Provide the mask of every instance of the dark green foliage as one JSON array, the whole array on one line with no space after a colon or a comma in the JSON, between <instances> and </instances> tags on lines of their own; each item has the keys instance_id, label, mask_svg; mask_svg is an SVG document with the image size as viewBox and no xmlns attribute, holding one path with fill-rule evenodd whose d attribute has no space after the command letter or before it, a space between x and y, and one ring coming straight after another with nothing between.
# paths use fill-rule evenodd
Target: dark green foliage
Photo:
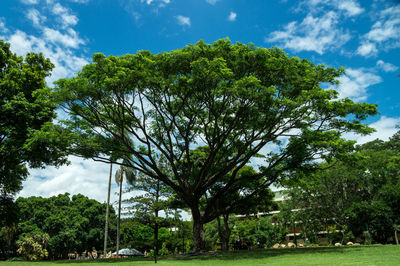
<instances>
[{"instance_id":1,"label":"dark green foliage","mask_svg":"<svg viewBox=\"0 0 400 266\"><path fill-rule=\"evenodd\" d=\"M276 243L282 243L285 239L287 230L275 222L273 226L273 217L263 217L249 216L251 217L235 218L233 217L229 219L229 224L232 231L229 240L229 245L230 249L245 249L253 247L262 248L269 248ZM218 236L218 225L216 221L214 221L206 225L207 240L210 249L216 249L216 243L221 241Z\"/></svg>"},{"instance_id":2,"label":"dark green foliage","mask_svg":"<svg viewBox=\"0 0 400 266\"><path fill-rule=\"evenodd\" d=\"M288 210L287 214L297 221L301 221L302 226L304 231L309 233L326 230L329 225L335 225L336 229L343 230L342 241L346 241L347 232L361 240L366 241L366 235L370 235L375 242L386 243L394 240L395 225L400 224L400 152L398 148L399 138L399 131L387 142L379 140L372 141L359 146L352 156L356 160L346 161L337 161L329 167L326 163L320 166L329 168L307 176L301 173L297 183L292 183L288 195L291 199L286 204ZM291 212L294 207L302 209L295 213Z\"/></svg>"},{"instance_id":3,"label":"dark green foliage","mask_svg":"<svg viewBox=\"0 0 400 266\"><path fill-rule=\"evenodd\" d=\"M146 224L153 227L155 222L162 223L164 218L155 216L162 210L167 215L171 212L168 199L171 197L172 193L171 189L158 180L140 174L136 179L131 185L128 191L129 192L135 191L138 195L125 200L123 201L129 205L126 208L129 214L133 215L137 220L141 221L141 223Z\"/></svg>"},{"instance_id":4,"label":"dark green foliage","mask_svg":"<svg viewBox=\"0 0 400 266\"><path fill-rule=\"evenodd\" d=\"M175 51L153 54L148 51L141 51L134 55L116 56L93 55L93 63L84 67L75 78L58 80L55 90L60 104L70 115L64 126L72 132L69 152L82 156L110 162L109 156L112 152L119 158L135 157L128 166L171 187L192 211L194 224L195 250L204 249L204 237L203 224L213 220L220 215L218 208L212 208L213 204L229 195L232 187L239 186L243 181L236 173L258 155L263 148L274 147L270 152L264 152L262 166L259 172L245 179L262 181L259 186L267 187L280 177L290 178L292 170L300 168L308 171L314 167L314 158L321 157L325 159L345 156L354 143L340 138L343 132L369 133L373 130L360 122L367 117L377 113L376 105L353 102L349 99L337 99L338 92L321 88L320 83L335 83L344 70L314 64L307 60L287 56L282 50L276 48L266 49L240 43L231 44L229 40L219 40L212 44L207 44L202 41ZM208 190L228 175L228 181L219 192L208 198L204 213L200 213L200 199L205 196ZM194 150L202 145L208 146L205 159L198 164ZM165 173L156 157L165 160L172 174ZM237 201L233 200L225 209L233 209Z\"/></svg>"},{"instance_id":5,"label":"dark green foliage","mask_svg":"<svg viewBox=\"0 0 400 266\"><path fill-rule=\"evenodd\" d=\"M189 245L193 247L193 236L191 231L192 223L188 221L183 221L172 219L163 219L159 226L158 233L159 243L160 247L164 244L167 249L172 252L185 252L185 245L189 240ZM154 249L154 228L153 224L142 224L143 220L140 218L127 218L121 220L121 247L132 247L141 251L149 250Z\"/></svg>"},{"instance_id":6,"label":"dark green foliage","mask_svg":"<svg viewBox=\"0 0 400 266\"><path fill-rule=\"evenodd\" d=\"M7 194L14 194L22 188L22 182L28 175L26 164L32 167L41 167L47 164L59 164L65 162L65 154L58 145L62 143L61 137L54 131L50 133L48 129L53 127L51 121L57 116L54 111L57 106L51 96L50 89L46 87L45 78L49 76L54 66L49 59L45 59L42 54L28 53L25 58L17 56L10 51L10 45L0 40L0 195Z\"/></svg>"},{"instance_id":7,"label":"dark green foliage","mask_svg":"<svg viewBox=\"0 0 400 266\"><path fill-rule=\"evenodd\" d=\"M18 225L18 233L21 237L46 233L50 236L47 249L51 258L66 257L67 253L76 251L80 253L86 250L90 250L94 247L99 250L103 245L105 213L105 205L79 194L73 195L71 200L68 193L48 198L36 197L22 198L18 198L16 203L20 211L20 221ZM114 236L116 219L114 210L111 208L111 215L110 236Z\"/></svg>"}]
</instances>

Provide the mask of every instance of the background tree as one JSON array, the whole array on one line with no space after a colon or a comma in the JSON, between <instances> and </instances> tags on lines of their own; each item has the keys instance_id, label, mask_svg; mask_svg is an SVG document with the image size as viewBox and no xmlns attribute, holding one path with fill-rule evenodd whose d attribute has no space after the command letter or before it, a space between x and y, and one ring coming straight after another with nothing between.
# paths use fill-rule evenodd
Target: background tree
<instances>
[{"instance_id":1,"label":"background tree","mask_svg":"<svg viewBox=\"0 0 400 266\"><path fill-rule=\"evenodd\" d=\"M51 97L50 89L46 87L45 78L49 76L54 66L49 59L45 59L42 54L28 53L25 58L18 56L10 51L10 45L0 39L0 198L8 194L13 195L22 188L22 181L28 176L27 164L31 167L41 167L45 164L53 164L57 165L65 162L65 154L62 147L64 135L60 136L54 131L48 129L52 127L51 122L56 116L55 110L57 106Z\"/></svg>"},{"instance_id":2,"label":"background tree","mask_svg":"<svg viewBox=\"0 0 400 266\"><path fill-rule=\"evenodd\" d=\"M168 200L171 197L172 193L171 189L159 180L146 176L143 174L139 173L135 181L131 182L131 186L128 192L134 192L140 194L124 201L130 205L128 208L130 214L132 214L143 223L154 228L154 252L155 262L157 262L157 258L159 247L158 235L159 225L163 223L164 218L159 216L159 215L162 210L164 215L168 215L169 211Z\"/></svg>"},{"instance_id":3,"label":"background tree","mask_svg":"<svg viewBox=\"0 0 400 266\"><path fill-rule=\"evenodd\" d=\"M385 243L391 238L395 238L393 231L393 226L399 223L400 205L400 172L398 168L400 164L400 152L398 148L398 132L388 141L376 140L358 146L354 156L355 160L337 161L327 169L311 174L300 173L295 182L291 183L288 195L289 210L297 207L299 215L298 219L306 218L305 223L315 227L312 231L318 231L322 229L317 223L309 221L323 221L323 231L327 230L328 226L336 225L336 228L342 232L341 242L345 241L346 232L363 239L365 235L371 235L375 242Z\"/></svg>"},{"instance_id":4,"label":"background tree","mask_svg":"<svg viewBox=\"0 0 400 266\"><path fill-rule=\"evenodd\" d=\"M345 70L314 64L307 60L287 56L282 50L276 48L266 49L240 43L232 45L229 40L220 40L211 45L201 42L172 52L155 54L145 51L119 57L94 54L93 63L86 65L75 78L58 80L55 90L62 109L70 115L63 125L76 135L69 138L72 142L69 151L74 154L110 163L109 154L113 152L134 157L128 166L171 187L190 208L192 213L195 250L203 250L205 246L204 224L218 217L219 213L214 203L227 196L232 186L241 182L238 171L260 154L264 155L259 172L249 179L263 180L259 186L267 187L281 177L290 177L290 172L297 168L311 169L315 158L321 157L339 156L352 147L352 143L339 138L343 132L369 133L373 130L360 122L368 116L376 114L376 105L364 103L355 103L348 99L337 99L338 91L320 88L321 83L337 84L337 79ZM211 187L228 175L229 180L223 189L208 199L204 212L200 212L200 200ZM208 145L209 151L201 165L194 162L192 150L201 145ZM166 161L173 174L164 173L158 161L157 156ZM225 209L231 209L237 203L235 199Z\"/></svg>"},{"instance_id":5,"label":"background tree","mask_svg":"<svg viewBox=\"0 0 400 266\"><path fill-rule=\"evenodd\" d=\"M102 247L103 241L105 214L106 205L79 194L70 197L68 193L48 198L36 197L22 198L18 198L16 203L20 212L19 221L17 229L17 233L20 239L26 236L49 234L47 249L50 258L67 258L67 254L71 252L76 252L80 253L86 250L92 250L93 247ZM111 207L110 227L112 234L115 234L115 229L116 219L114 210Z\"/></svg>"}]
</instances>

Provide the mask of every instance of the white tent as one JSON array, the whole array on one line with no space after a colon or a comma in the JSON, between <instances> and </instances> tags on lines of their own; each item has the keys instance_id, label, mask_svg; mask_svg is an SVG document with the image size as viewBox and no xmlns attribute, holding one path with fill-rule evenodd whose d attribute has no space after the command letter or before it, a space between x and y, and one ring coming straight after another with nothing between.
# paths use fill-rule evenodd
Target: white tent
<instances>
[{"instance_id":1,"label":"white tent","mask_svg":"<svg viewBox=\"0 0 400 266\"><path fill-rule=\"evenodd\" d=\"M144 256L144 254L137 250L132 248L126 248L119 250L119 255L122 256ZM113 253L111 254L113 255L117 255L117 253L115 252Z\"/></svg>"}]
</instances>

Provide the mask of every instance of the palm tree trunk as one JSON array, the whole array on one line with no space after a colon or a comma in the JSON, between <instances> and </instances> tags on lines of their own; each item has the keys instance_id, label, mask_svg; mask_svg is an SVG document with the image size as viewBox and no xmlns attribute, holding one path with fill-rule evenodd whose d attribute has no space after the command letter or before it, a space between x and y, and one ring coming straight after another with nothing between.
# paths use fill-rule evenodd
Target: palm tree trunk
<instances>
[{"instance_id":1,"label":"palm tree trunk","mask_svg":"<svg viewBox=\"0 0 400 266\"><path fill-rule=\"evenodd\" d=\"M110 165L110 170L108 186L108 192L106 210L105 226L104 243L104 251L103 253L105 259L107 252L107 246L108 232L109 214L110 195L111 186L112 170L112 162Z\"/></svg>"},{"instance_id":2,"label":"palm tree trunk","mask_svg":"<svg viewBox=\"0 0 400 266\"><path fill-rule=\"evenodd\" d=\"M157 263L158 249L158 220L157 222L158 216L158 204L160 188L160 181L158 181L157 184L156 192L155 205L156 206L155 211L155 219L154 236L154 255L155 263Z\"/></svg>"},{"instance_id":3,"label":"palm tree trunk","mask_svg":"<svg viewBox=\"0 0 400 266\"><path fill-rule=\"evenodd\" d=\"M120 235L120 223L121 209L122 191L122 187L123 177L122 172L121 170L119 181L120 185L119 200L118 216L117 229L117 249L116 254L117 252L117 258L119 257L119 253Z\"/></svg>"}]
</instances>

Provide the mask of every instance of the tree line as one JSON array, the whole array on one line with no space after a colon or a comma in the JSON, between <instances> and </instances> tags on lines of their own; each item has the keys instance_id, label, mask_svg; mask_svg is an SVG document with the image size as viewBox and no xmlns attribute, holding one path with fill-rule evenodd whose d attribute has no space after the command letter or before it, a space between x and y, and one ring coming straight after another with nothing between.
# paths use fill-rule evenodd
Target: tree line
<instances>
[{"instance_id":1,"label":"tree line","mask_svg":"<svg viewBox=\"0 0 400 266\"><path fill-rule=\"evenodd\" d=\"M305 235L314 239L317 231L337 232L329 235L330 242L339 242L344 243L350 240L365 243L399 243L400 203L400 130L387 141L375 140L358 146L355 152L353 160L344 160L331 162L330 164L324 163L325 169L306 175L298 173L295 182L287 183L287 195L290 199L286 202L284 218L288 221L298 221ZM295 212L290 210L295 208L300 209Z\"/></svg>"}]
</instances>

